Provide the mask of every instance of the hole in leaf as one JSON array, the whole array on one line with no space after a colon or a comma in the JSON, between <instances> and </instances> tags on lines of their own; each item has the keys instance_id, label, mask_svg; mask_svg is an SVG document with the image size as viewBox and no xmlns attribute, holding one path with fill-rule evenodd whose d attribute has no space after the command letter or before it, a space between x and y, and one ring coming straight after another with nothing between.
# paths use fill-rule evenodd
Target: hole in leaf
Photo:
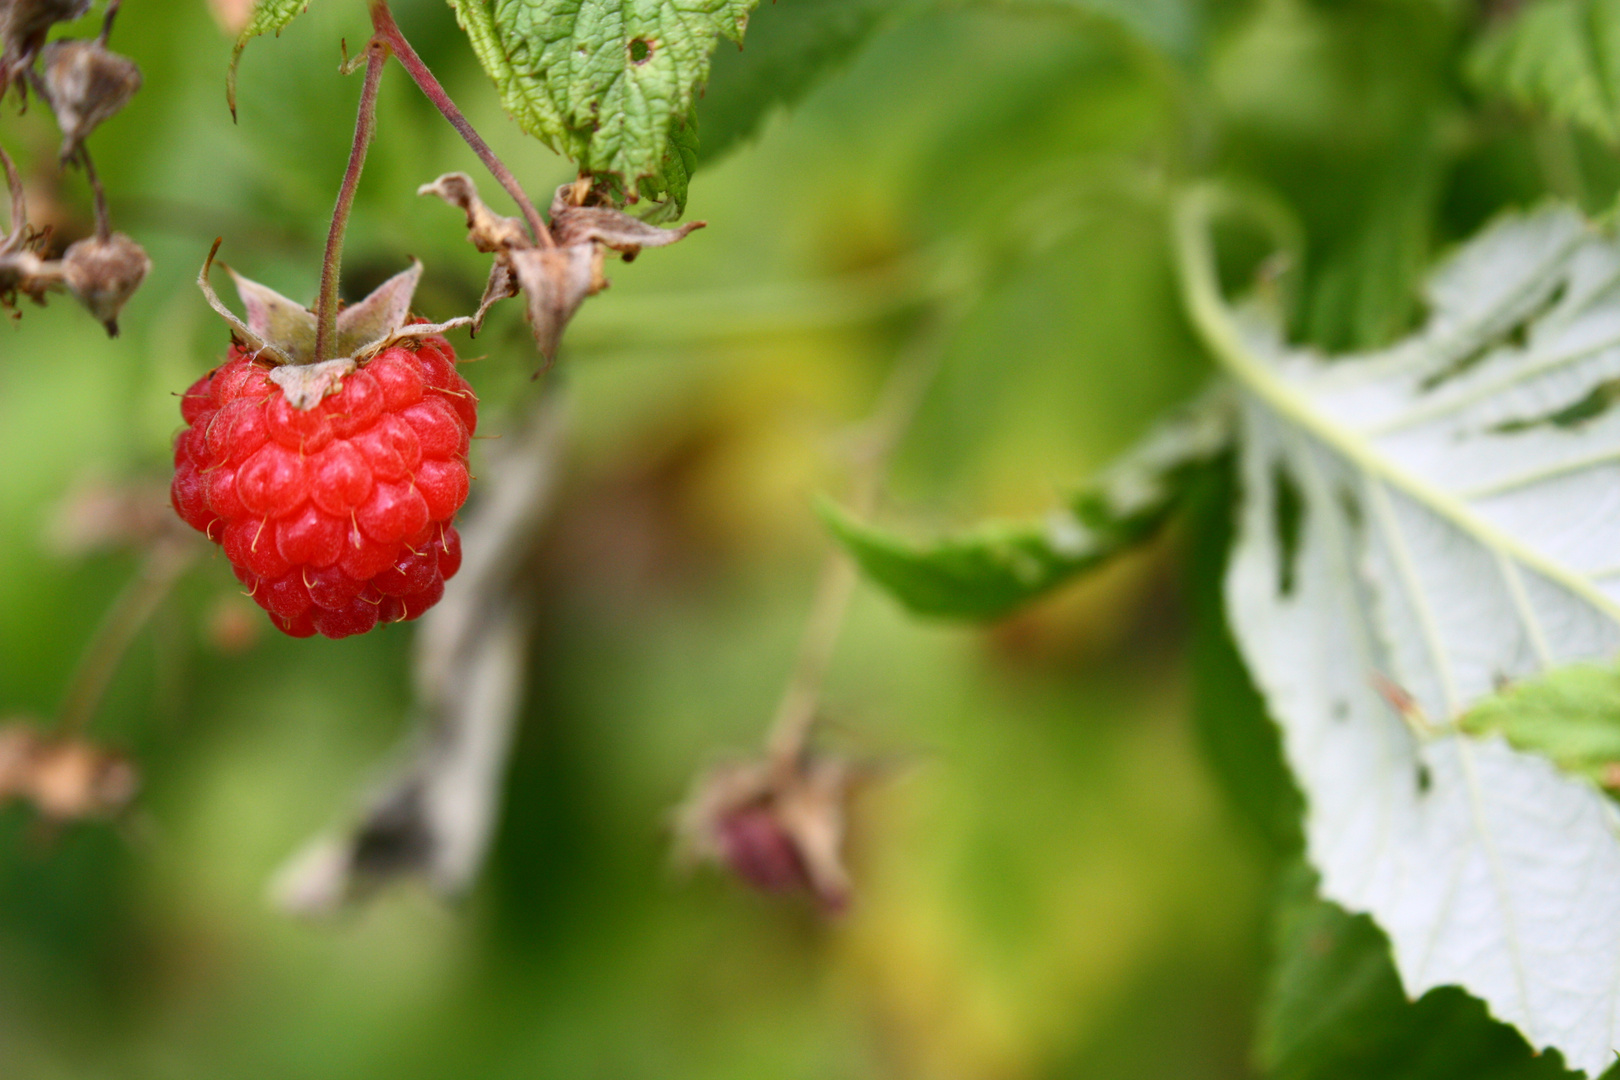
<instances>
[{"instance_id":1,"label":"hole in leaf","mask_svg":"<svg viewBox=\"0 0 1620 1080\"><path fill-rule=\"evenodd\" d=\"M1282 461L1277 461L1273 467L1273 527L1279 554L1278 587L1280 595L1287 596L1293 593L1298 552L1304 520L1305 503L1298 483Z\"/></svg>"},{"instance_id":2,"label":"hole in leaf","mask_svg":"<svg viewBox=\"0 0 1620 1080\"><path fill-rule=\"evenodd\" d=\"M1341 485L1337 492L1340 507L1352 531L1356 533L1360 532L1363 520L1362 511L1359 500L1354 492L1349 487Z\"/></svg>"},{"instance_id":3,"label":"hole in leaf","mask_svg":"<svg viewBox=\"0 0 1620 1080\"><path fill-rule=\"evenodd\" d=\"M631 60L638 64L645 63L652 54L652 45L644 39L637 38L629 42L629 52Z\"/></svg>"},{"instance_id":4,"label":"hole in leaf","mask_svg":"<svg viewBox=\"0 0 1620 1080\"><path fill-rule=\"evenodd\" d=\"M1522 350L1527 345L1530 326L1556 308L1567 294L1568 281L1560 281L1537 306L1503 332L1479 344L1477 348L1423 379L1420 385L1422 390L1429 391L1466 372L1495 350L1504 346Z\"/></svg>"},{"instance_id":5,"label":"hole in leaf","mask_svg":"<svg viewBox=\"0 0 1620 1080\"><path fill-rule=\"evenodd\" d=\"M1620 399L1620 379L1610 379L1598 384L1580 398L1566 405L1542 415L1505 421L1493 426L1490 430L1497 433L1514 433L1545 424L1562 428L1573 428L1602 415Z\"/></svg>"}]
</instances>

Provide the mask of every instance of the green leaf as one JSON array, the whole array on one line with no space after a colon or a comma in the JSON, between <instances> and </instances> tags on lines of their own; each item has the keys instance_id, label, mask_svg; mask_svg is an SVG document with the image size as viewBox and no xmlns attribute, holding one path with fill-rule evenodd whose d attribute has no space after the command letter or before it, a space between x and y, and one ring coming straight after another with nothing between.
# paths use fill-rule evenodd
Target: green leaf
<instances>
[{"instance_id":1,"label":"green leaf","mask_svg":"<svg viewBox=\"0 0 1620 1080\"><path fill-rule=\"evenodd\" d=\"M746 47L740 50L722 49L715 56L709 82L702 99L703 136L701 158L705 163L714 161L741 140L753 135L772 108L797 103L809 89L850 58L893 16L919 6L907 0L784 0L767 6L751 19Z\"/></svg>"},{"instance_id":2,"label":"green leaf","mask_svg":"<svg viewBox=\"0 0 1620 1080\"><path fill-rule=\"evenodd\" d=\"M651 198L683 199L687 161L678 148L697 94L708 77L711 52L721 37L740 44L753 0L449 0L482 63L499 88L505 106L523 128L577 163L582 172L608 175Z\"/></svg>"},{"instance_id":3,"label":"green leaf","mask_svg":"<svg viewBox=\"0 0 1620 1080\"><path fill-rule=\"evenodd\" d=\"M295 18L307 9L308 0L257 0L248 23L238 38L233 48L227 75L227 101L234 120L236 113L236 96L238 69L242 53L251 39L266 33L277 34Z\"/></svg>"},{"instance_id":4,"label":"green leaf","mask_svg":"<svg viewBox=\"0 0 1620 1080\"><path fill-rule=\"evenodd\" d=\"M917 615L980 619L999 617L1151 535L1173 511L1193 474L1226 447L1230 434L1229 399L1213 392L1154 430L1070 503L1041 523L988 523L959 535L926 542L913 542L859 521L827 502L820 507L824 520L866 574Z\"/></svg>"},{"instance_id":5,"label":"green leaf","mask_svg":"<svg viewBox=\"0 0 1620 1080\"><path fill-rule=\"evenodd\" d=\"M1537 1056L1513 1028L1490 1019L1483 1004L1453 986L1431 990L1415 1002L1407 999L1392 961L1387 939L1368 917L1350 915L1337 905L1316 896L1314 873L1298 865L1286 875L1275 928L1275 961L1261 1010L1257 1057L1271 1080L1555 1080L1576 1076L1564 1069L1556 1055Z\"/></svg>"},{"instance_id":6,"label":"green leaf","mask_svg":"<svg viewBox=\"0 0 1620 1080\"><path fill-rule=\"evenodd\" d=\"M1306 847L1326 898L1378 920L1409 993L1455 984L1485 1002L1492 1015L1592 1075L1610 1067L1620 1046L1620 845L1613 803L1590 783L1500 739L1468 738L1450 722L1493 696L1502 680L1530 680L1576 663L1610 660L1620 648L1620 518L1610 512L1620 434L1609 385L1617 376L1620 242L1563 205L1500 217L1430 274L1424 326L1382 352L1335 359L1290 343L1265 311L1225 299L1211 235L1216 221L1247 206L1233 192L1202 186L1181 199L1176 220L1186 298L1199 334L1242 390L1238 537L1224 583L1228 617L1250 671L1282 733L1286 757L1307 802Z\"/></svg>"},{"instance_id":7,"label":"green leaf","mask_svg":"<svg viewBox=\"0 0 1620 1080\"><path fill-rule=\"evenodd\" d=\"M1620 0L1532 0L1505 24L1481 40L1468 60L1468 75L1481 88L1504 96L1522 106L1544 110L1557 119L1581 126L1611 144L1620 143Z\"/></svg>"},{"instance_id":8,"label":"green leaf","mask_svg":"<svg viewBox=\"0 0 1620 1080\"><path fill-rule=\"evenodd\" d=\"M1201 751L1234 810L1253 826L1275 854L1294 859L1303 852L1303 800L1283 758L1280 733L1243 662L1228 626L1222 598L1224 572L1232 541L1232 514L1237 488L1233 455L1225 454L1193 482L1186 498L1189 522L1188 593L1194 621L1191 649L1192 720Z\"/></svg>"},{"instance_id":9,"label":"green leaf","mask_svg":"<svg viewBox=\"0 0 1620 1080\"><path fill-rule=\"evenodd\" d=\"M1204 25L1204 4L1198 0L988 0L994 4L1017 7L1071 10L1089 17L1099 17L1115 22L1147 43L1179 57L1186 57L1195 52L1202 37Z\"/></svg>"},{"instance_id":10,"label":"green leaf","mask_svg":"<svg viewBox=\"0 0 1620 1080\"><path fill-rule=\"evenodd\" d=\"M1620 760L1620 670L1608 665L1576 664L1513 685L1475 705L1457 720L1458 727L1475 736L1502 735L1515 748L1544 754L1564 770L1581 775L1606 788L1614 787L1615 770Z\"/></svg>"}]
</instances>

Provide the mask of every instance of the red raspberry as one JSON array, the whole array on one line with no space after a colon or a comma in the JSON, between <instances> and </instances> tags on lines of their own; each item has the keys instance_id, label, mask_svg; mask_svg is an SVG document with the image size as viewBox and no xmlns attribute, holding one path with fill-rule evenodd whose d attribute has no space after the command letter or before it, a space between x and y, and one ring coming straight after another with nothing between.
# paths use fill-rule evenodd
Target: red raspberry
<instances>
[{"instance_id":1,"label":"red raspberry","mask_svg":"<svg viewBox=\"0 0 1620 1080\"><path fill-rule=\"evenodd\" d=\"M366 632L382 621L414 619L441 598L445 582L461 565L460 539L451 522L468 495L467 449L476 424L476 397L455 368L454 351L441 336L391 346L342 379L341 388L308 410L295 408L269 374L271 367L234 346L225 364L193 384L180 402L187 427L176 437L171 501L181 518L222 546L238 577L279 628L294 637L341 637Z\"/></svg>"}]
</instances>

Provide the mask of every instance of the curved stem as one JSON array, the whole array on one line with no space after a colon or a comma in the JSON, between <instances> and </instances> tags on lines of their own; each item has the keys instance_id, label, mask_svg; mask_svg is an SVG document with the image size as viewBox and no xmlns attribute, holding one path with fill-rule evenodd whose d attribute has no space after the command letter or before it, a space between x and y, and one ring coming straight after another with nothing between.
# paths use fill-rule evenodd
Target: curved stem
<instances>
[{"instance_id":1,"label":"curved stem","mask_svg":"<svg viewBox=\"0 0 1620 1080\"><path fill-rule=\"evenodd\" d=\"M14 243L21 244L26 229L27 212L25 191L14 163L4 149L0 147L0 171L3 171L10 198L9 233L0 233L0 251Z\"/></svg>"},{"instance_id":2,"label":"curved stem","mask_svg":"<svg viewBox=\"0 0 1620 1080\"><path fill-rule=\"evenodd\" d=\"M370 11L375 32L391 46L396 56L422 91L468 144L493 176L515 201L536 243L547 248L556 246L548 227L514 175L472 126L402 34L392 16L386 0L370 0Z\"/></svg>"},{"instance_id":3,"label":"curved stem","mask_svg":"<svg viewBox=\"0 0 1620 1080\"><path fill-rule=\"evenodd\" d=\"M1465 498L1406 467L1374 446L1367 434L1322 411L1301 387L1253 350L1223 292L1217 268L1213 226L1222 218L1247 217L1273 232L1281 247L1289 238L1265 203L1257 203L1245 194L1209 181L1186 190L1178 200L1173 218L1174 240L1184 305L1195 330L1216 360L1250 395L1364 473L1387 485L1492 551L1509 558L1572 593L1611 618L1620 621L1620 606L1587 577L1568 568L1482 517Z\"/></svg>"},{"instance_id":4,"label":"curved stem","mask_svg":"<svg viewBox=\"0 0 1620 1080\"><path fill-rule=\"evenodd\" d=\"M78 149L78 158L84 170L87 181L93 193L96 223L96 234L98 239L104 242L109 240L111 236L110 214L104 188L95 169L87 146L81 144Z\"/></svg>"},{"instance_id":5,"label":"curved stem","mask_svg":"<svg viewBox=\"0 0 1620 1080\"><path fill-rule=\"evenodd\" d=\"M375 110L381 75L390 47L383 41L375 38L367 45L367 64L351 153L334 212L323 260L320 292L317 304L317 331L314 362L330 359L336 336L337 306L343 239L367 151L375 131Z\"/></svg>"},{"instance_id":6,"label":"curved stem","mask_svg":"<svg viewBox=\"0 0 1620 1080\"><path fill-rule=\"evenodd\" d=\"M138 634L197 555L197 547L187 538L183 540L160 540L144 561L136 575L108 610L79 663L58 715L58 732L65 736L79 733L95 713L122 659Z\"/></svg>"},{"instance_id":7,"label":"curved stem","mask_svg":"<svg viewBox=\"0 0 1620 1080\"><path fill-rule=\"evenodd\" d=\"M854 561L841 547L834 547L826 557L800 648L799 656L767 735L767 753L774 767L790 770L803 754L819 710L823 686L857 579ZM877 506L891 455L906 432L938 369L946 335L946 319L934 314L898 358L879 395L875 409L858 432L853 451L850 503L855 514L867 517Z\"/></svg>"}]
</instances>

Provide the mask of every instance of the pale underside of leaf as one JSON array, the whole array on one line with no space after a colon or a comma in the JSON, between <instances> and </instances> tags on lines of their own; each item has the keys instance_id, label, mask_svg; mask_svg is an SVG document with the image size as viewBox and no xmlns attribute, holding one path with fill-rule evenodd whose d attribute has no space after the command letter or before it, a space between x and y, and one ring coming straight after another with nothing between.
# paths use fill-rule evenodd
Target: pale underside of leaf
<instances>
[{"instance_id":1,"label":"pale underside of leaf","mask_svg":"<svg viewBox=\"0 0 1620 1080\"><path fill-rule=\"evenodd\" d=\"M1183 203L1178 225L1188 303L1202 334L1244 390L1239 535L1226 583L1229 616L1247 662L1283 732L1287 756L1307 799L1306 841L1325 896L1356 912L1368 912L1388 933L1405 988L1413 997L1436 985L1460 984L1539 1047L1557 1047L1571 1065L1596 1075L1613 1063L1620 1040L1620 814L1593 785L1497 738L1473 739L1440 730L1500 686L1570 663L1612 658L1620 644L1620 416L1604 390L1620 377L1620 244L1595 232L1573 211L1551 208L1498 221L1433 274L1427 291L1431 315L1422 331L1383 353L1333 361L1287 345L1264 318L1229 308L1217 289L1208 228L1220 198L1206 188ZM1402 717L1384 680L1412 697L1405 711L1437 726L1431 731Z\"/></svg>"},{"instance_id":2,"label":"pale underside of leaf","mask_svg":"<svg viewBox=\"0 0 1620 1080\"><path fill-rule=\"evenodd\" d=\"M578 163L582 171L614 174L633 187L645 177L667 190L684 187L691 140L683 135L696 96L707 78L711 53L721 38L740 43L747 19L757 0L450 0L480 59L502 93L503 102L522 127Z\"/></svg>"}]
</instances>

